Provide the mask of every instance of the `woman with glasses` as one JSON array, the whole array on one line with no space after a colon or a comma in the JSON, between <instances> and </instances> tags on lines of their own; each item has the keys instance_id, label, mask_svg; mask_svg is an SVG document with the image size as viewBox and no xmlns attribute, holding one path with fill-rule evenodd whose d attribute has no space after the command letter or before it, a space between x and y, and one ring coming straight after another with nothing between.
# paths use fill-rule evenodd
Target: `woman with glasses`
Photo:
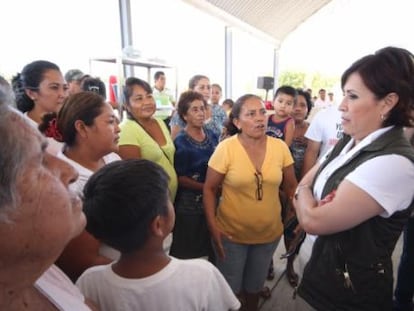
<instances>
[{"instance_id":1,"label":"woman with glasses","mask_svg":"<svg viewBox=\"0 0 414 311\"><path fill-rule=\"evenodd\" d=\"M239 98L233 106L227 126L227 132L230 136L219 144L209 161L206 180L204 185L203 200L207 220L217 257L217 266L227 280L235 294L239 297L246 310L257 310L260 292L265 282L269 265L283 231L283 226L281 218L281 206L279 198L279 189L285 192L287 197L291 198L297 183L294 175L293 160L288 147L282 140L267 136L265 132L267 123L266 110L262 99L255 95L248 94ZM221 188L222 193L221 200L216 210L216 196Z\"/></svg>"}]
</instances>

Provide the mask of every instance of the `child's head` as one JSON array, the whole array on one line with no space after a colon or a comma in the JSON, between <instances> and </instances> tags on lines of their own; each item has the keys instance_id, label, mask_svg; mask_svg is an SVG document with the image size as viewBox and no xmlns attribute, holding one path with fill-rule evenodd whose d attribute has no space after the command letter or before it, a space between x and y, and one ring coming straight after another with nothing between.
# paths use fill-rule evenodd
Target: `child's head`
<instances>
[{"instance_id":1,"label":"child's head","mask_svg":"<svg viewBox=\"0 0 414 311\"><path fill-rule=\"evenodd\" d=\"M291 114L293 107L293 105L297 95L297 93L296 89L290 86L282 86L277 89L273 99L273 106L275 111L275 115L281 118L283 118L287 117Z\"/></svg>"},{"instance_id":2,"label":"child's head","mask_svg":"<svg viewBox=\"0 0 414 311\"><path fill-rule=\"evenodd\" d=\"M128 253L141 249L155 230L159 236L163 238L171 232L175 219L173 208L168 196L168 177L162 167L150 161L142 159L133 159L113 162L105 166L91 176L84 188L84 209L87 219L87 231L104 243L123 253Z\"/></svg>"},{"instance_id":3,"label":"child's head","mask_svg":"<svg viewBox=\"0 0 414 311\"><path fill-rule=\"evenodd\" d=\"M234 104L234 101L232 99L228 98L224 100L222 104L222 108L224 109L227 114L228 111L228 114L231 110Z\"/></svg>"},{"instance_id":4,"label":"child's head","mask_svg":"<svg viewBox=\"0 0 414 311\"><path fill-rule=\"evenodd\" d=\"M216 83L215 83L211 85L211 103L214 104L219 104L220 100L222 96L222 89L220 85Z\"/></svg>"}]
</instances>

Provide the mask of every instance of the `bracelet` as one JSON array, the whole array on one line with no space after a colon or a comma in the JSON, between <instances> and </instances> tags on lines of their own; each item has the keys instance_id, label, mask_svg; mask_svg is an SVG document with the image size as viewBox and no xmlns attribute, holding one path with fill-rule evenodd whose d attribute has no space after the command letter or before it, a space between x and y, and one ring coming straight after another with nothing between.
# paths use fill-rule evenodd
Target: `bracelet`
<instances>
[{"instance_id":1,"label":"bracelet","mask_svg":"<svg viewBox=\"0 0 414 311\"><path fill-rule=\"evenodd\" d=\"M307 184L303 184L305 185L299 185L296 189L294 195L294 199L297 200L298 200L298 197L301 189L305 188L309 188L311 187Z\"/></svg>"}]
</instances>

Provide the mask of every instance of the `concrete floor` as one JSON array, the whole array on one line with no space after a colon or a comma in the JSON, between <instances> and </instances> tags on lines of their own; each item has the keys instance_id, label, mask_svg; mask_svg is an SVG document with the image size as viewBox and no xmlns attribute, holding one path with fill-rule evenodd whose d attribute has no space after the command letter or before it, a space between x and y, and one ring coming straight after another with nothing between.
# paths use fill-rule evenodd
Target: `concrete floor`
<instances>
[{"instance_id":1,"label":"concrete floor","mask_svg":"<svg viewBox=\"0 0 414 311\"><path fill-rule=\"evenodd\" d=\"M271 297L267 300L261 300L259 304L259 311L295 311L294 304L292 297L294 291L288 282L285 276L285 269L286 261L279 259L281 254L285 252L284 244L282 239L274 255L274 260L275 276L274 280L270 281L266 281L266 285L271 289L272 293ZM394 281L396 278L396 273L399 262L400 256L402 249L402 236L401 236L396 246L395 250L393 254L394 272ZM295 261L296 269L297 272L297 261Z\"/></svg>"},{"instance_id":2,"label":"concrete floor","mask_svg":"<svg viewBox=\"0 0 414 311\"><path fill-rule=\"evenodd\" d=\"M275 252L273 259L274 259L274 264L275 278L271 281L266 281L265 285L270 288L272 294L270 298L266 300L261 299L259 303L259 311L297 311L294 306L294 302L292 298L294 290L288 282L285 276L285 271L286 261L280 259L280 255L285 252L285 248L282 237L278 247ZM394 265L394 281L396 278L396 274L402 249L402 234L398 241L392 257ZM164 247L168 253L171 242L171 234L164 242ZM295 266L295 271L298 271L297 259L294 264Z\"/></svg>"}]
</instances>

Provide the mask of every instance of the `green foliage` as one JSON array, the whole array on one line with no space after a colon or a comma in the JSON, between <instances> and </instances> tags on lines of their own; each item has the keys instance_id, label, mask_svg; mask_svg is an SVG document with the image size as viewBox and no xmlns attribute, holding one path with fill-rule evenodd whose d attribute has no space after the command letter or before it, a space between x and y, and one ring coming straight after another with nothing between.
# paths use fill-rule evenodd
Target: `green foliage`
<instances>
[{"instance_id":1,"label":"green foliage","mask_svg":"<svg viewBox=\"0 0 414 311\"><path fill-rule=\"evenodd\" d=\"M323 88L329 91L340 81L340 77L325 76L318 73L309 73L294 71L283 71L279 76L279 81L278 79L279 86L284 85L289 85L296 88L311 88L314 92L312 93L316 94L319 89Z\"/></svg>"},{"instance_id":2,"label":"green foliage","mask_svg":"<svg viewBox=\"0 0 414 311\"><path fill-rule=\"evenodd\" d=\"M311 82L312 87L311 88L316 91L314 93L316 94L317 91L322 88L326 89L328 91L332 89L340 80L340 78L338 77L331 77L323 76L319 73L317 73L313 75Z\"/></svg>"},{"instance_id":3,"label":"green foliage","mask_svg":"<svg viewBox=\"0 0 414 311\"><path fill-rule=\"evenodd\" d=\"M306 74L303 72L295 72L285 71L280 74L278 82L279 82L279 86L286 85L288 85L297 88L303 88L305 84L305 78Z\"/></svg>"}]
</instances>

